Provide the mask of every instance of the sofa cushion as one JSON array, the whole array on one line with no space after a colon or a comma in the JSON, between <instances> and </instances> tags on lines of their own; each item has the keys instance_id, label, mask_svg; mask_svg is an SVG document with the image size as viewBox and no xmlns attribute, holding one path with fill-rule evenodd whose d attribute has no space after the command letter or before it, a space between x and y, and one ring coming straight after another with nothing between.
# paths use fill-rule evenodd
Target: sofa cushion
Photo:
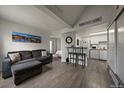
<instances>
[{"instance_id":1,"label":"sofa cushion","mask_svg":"<svg viewBox=\"0 0 124 93\"><path fill-rule=\"evenodd\" d=\"M33 50L32 53L33 58L41 57L41 50Z\"/></svg>"},{"instance_id":2,"label":"sofa cushion","mask_svg":"<svg viewBox=\"0 0 124 93\"><path fill-rule=\"evenodd\" d=\"M32 54L31 51L21 51L18 53L20 53L22 60L28 59L32 58Z\"/></svg>"},{"instance_id":3,"label":"sofa cushion","mask_svg":"<svg viewBox=\"0 0 124 93\"><path fill-rule=\"evenodd\" d=\"M48 56L44 56L36 58L35 59L39 61L43 62L50 59L51 58L50 55Z\"/></svg>"},{"instance_id":4,"label":"sofa cushion","mask_svg":"<svg viewBox=\"0 0 124 93\"><path fill-rule=\"evenodd\" d=\"M26 71L26 70L34 67L40 65L42 66L41 62L40 62L36 60L32 60L32 61L25 62L16 64L13 64L11 67L13 75L14 74L19 74Z\"/></svg>"},{"instance_id":5,"label":"sofa cushion","mask_svg":"<svg viewBox=\"0 0 124 93\"><path fill-rule=\"evenodd\" d=\"M21 60L20 54L18 53L10 53L12 54L8 54L10 58L12 63L13 63L17 62Z\"/></svg>"},{"instance_id":6,"label":"sofa cushion","mask_svg":"<svg viewBox=\"0 0 124 93\"><path fill-rule=\"evenodd\" d=\"M37 58L35 59L42 63L42 65L43 65L47 64L51 62L51 57L47 56L42 57L44 56Z\"/></svg>"},{"instance_id":7,"label":"sofa cushion","mask_svg":"<svg viewBox=\"0 0 124 93\"><path fill-rule=\"evenodd\" d=\"M22 60L15 63L13 64L21 64L26 62L30 62L35 61L35 58L31 58L31 59Z\"/></svg>"},{"instance_id":8,"label":"sofa cushion","mask_svg":"<svg viewBox=\"0 0 124 93\"><path fill-rule=\"evenodd\" d=\"M18 51L14 51L12 52L8 52L7 57L9 57L9 54L18 53L20 52Z\"/></svg>"},{"instance_id":9,"label":"sofa cushion","mask_svg":"<svg viewBox=\"0 0 124 93\"><path fill-rule=\"evenodd\" d=\"M46 50L41 52L42 54L42 56L47 56L47 51Z\"/></svg>"},{"instance_id":10,"label":"sofa cushion","mask_svg":"<svg viewBox=\"0 0 124 93\"><path fill-rule=\"evenodd\" d=\"M39 57L35 59L39 61L43 61L47 60L47 57L43 56L45 57L41 56L43 57Z\"/></svg>"}]
</instances>

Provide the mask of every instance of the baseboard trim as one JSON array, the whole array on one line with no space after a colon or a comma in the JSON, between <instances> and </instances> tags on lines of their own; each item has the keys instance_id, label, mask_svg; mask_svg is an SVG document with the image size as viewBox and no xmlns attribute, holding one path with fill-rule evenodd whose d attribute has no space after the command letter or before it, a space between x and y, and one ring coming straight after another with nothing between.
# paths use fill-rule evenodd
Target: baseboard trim
<instances>
[{"instance_id":1,"label":"baseboard trim","mask_svg":"<svg viewBox=\"0 0 124 93\"><path fill-rule=\"evenodd\" d=\"M124 88L124 84L121 80L116 73L115 74L109 65L108 66L109 73L113 80L115 84L116 85L111 87Z\"/></svg>"}]
</instances>

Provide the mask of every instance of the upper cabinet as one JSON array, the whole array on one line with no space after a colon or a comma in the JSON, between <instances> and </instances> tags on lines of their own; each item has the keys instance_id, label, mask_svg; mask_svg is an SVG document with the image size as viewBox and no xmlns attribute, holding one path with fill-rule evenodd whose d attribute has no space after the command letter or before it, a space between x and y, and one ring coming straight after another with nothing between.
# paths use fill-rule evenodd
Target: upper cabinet
<instances>
[{"instance_id":1,"label":"upper cabinet","mask_svg":"<svg viewBox=\"0 0 124 93\"><path fill-rule=\"evenodd\" d=\"M99 44L99 42L103 41L107 41L107 35L101 35L99 36L95 36L90 38L91 42L91 44Z\"/></svg>"},{"instance_id":2,"label":"upper cabinet","mask_svg":"<svg viewBox=\"0 0 124 93\"><path fill-rule=\"evenodd\" d=\"M97 38L93 37L91 37L91 44L98 44L99 40L98 42Z\"/></svg>"}]
</instances>

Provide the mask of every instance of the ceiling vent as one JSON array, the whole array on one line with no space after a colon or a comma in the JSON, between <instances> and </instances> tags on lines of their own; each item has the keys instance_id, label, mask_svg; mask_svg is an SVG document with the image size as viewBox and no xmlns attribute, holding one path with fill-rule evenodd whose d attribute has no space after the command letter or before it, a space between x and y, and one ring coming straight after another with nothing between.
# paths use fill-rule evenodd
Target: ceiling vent
<instances>
[{"instance_id":1,"label":"ceiling vent","mask_svg":"<svg viewBox=\"0 0 124 93\"><path fill-rule=\"evenodd\" d=\"M87 21L79 24L79 26L83 26L95 23L103 21L102 20L102 16L99 17L92 20Z\"/></svg>"}]
</instances>

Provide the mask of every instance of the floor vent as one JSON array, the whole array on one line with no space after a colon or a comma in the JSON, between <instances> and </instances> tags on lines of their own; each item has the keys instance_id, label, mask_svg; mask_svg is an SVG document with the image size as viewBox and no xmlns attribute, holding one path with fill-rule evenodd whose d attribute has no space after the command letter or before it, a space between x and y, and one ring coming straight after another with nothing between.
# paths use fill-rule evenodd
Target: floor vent
<instances>
[{"instance_id":1,"label":"floor vent","mask_svg":"<svg viewBox=\"0 0 124 93\"><path fill-rule=\"evenodd\" d=\"M95 23L103 21L102 20L102 16L99 17L92 20L86 21L82 23L79 24L79 26L83 26Z\"/></svg>"}]
</instances>

